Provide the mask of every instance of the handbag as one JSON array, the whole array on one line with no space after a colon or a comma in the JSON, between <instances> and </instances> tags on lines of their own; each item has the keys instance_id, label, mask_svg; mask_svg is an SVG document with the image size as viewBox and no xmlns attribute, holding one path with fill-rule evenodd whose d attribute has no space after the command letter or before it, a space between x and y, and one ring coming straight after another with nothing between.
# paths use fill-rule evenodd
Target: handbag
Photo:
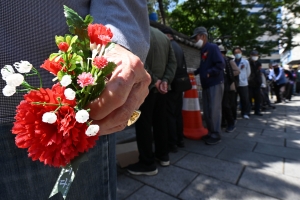
<instances>
[{"instance_id":1,"label":"handbag","mask_svg":"<svg viewBox=\"0 0 300 200\"><path fill-rule=\"evenodd\" d=\"M185 59L183 56L184 62L184 66L182 67L177 68L176 76L173 80L173 81L171 85L171 89L174 91L179 92L183 92L191 89L192 87L192 85L190 81L189 74L188 76L186 65Z\"/></svg>"}]
</instances>

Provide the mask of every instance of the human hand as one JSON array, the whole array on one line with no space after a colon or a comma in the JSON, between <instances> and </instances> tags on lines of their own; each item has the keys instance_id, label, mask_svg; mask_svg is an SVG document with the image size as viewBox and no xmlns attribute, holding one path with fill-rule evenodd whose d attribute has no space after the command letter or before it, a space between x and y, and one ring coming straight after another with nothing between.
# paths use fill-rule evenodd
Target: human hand
<instances>
[{"instance_id":1,"label":"human hand","mask_svg":"<svg viewBox=\"0 0 300 200\"><path fill-rule=\"evenodd\" d=\"M162 81L164 82L161 82L159 86L160 90L160 93L165 94L168 92L168 83L166 81Z\"/></svg>"},{"instance_id":2,"label":"human hand","mask_svg":"<svg viewBox=\"0 0 300 200\"><path fill-rule=\"evenodd\" d=\"M160 93L160 88L161 80L158 79L155 84L155 86Z\"/></svg>"},{"instance_id":3,"label":"human hand","mask_svg":"<svg viewBox=\"0 0 300 200\"><path fill-rule=\"evenodd\" d=\"M90 109L90 118L93 120L93 124L98 124L100 127L100 135L104 135L116 132L122 130L127 126L127 122L134 110L138 109L145 99L149 92L148 87L151 80L150 75L146 71L143 64L139 58L129 51L119 45L115 45L115 47L108 52L105 56L110 61L116 62L117 66L109 80L106 84L105 88L99 97L93 101L88 106Z\"/></svg>"}]
</instances>

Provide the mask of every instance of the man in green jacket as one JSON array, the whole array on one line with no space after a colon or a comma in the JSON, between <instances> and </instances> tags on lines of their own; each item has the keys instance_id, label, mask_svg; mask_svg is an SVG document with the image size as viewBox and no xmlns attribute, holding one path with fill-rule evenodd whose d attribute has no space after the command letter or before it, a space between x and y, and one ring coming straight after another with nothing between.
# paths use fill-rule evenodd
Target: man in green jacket
<instances>
[{"instance_id":1,"label":"man in green jacket","mask_svg":"<svg viewBox=\"0 0 300 200\"><path fill-rule=\"evenodd\" d=\"M158 171L155 163L155 159L159 161L162 166L169 166L170 162L168 152L168 137L166 117L166 93L168 92L169 86L174 77L177 65L175 55L170 43L170 40L162 32L157 29L150 27L150 49L146 59L145 67L149 74L151 75L152 81L149 87L149 93L144 102L141 106L140 109L142 113L135 125L136 133L136 137L139 153L139 162L128 166L127 171L134 175L156 175ZM152 148L153 138L155 145L155 152L153 152Z\"/></svg>"}]
</instances>

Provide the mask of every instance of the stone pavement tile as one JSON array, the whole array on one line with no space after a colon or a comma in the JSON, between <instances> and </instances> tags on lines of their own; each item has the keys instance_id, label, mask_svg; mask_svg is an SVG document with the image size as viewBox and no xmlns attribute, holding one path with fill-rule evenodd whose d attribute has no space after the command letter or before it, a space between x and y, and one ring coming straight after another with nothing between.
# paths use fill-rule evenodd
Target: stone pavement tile
<instances>
[{"instance_id":1,"label":"stone pavement tile","mask_svg":"<svg viewBox=\"0 0 300 200\"><path fill-rule=\"evenodd\" d=\"M236 139L239 139L244 140L257 142L262 143L271 144L275 145L284 146L284 138L280 138L264 136L258 133L242 133L237 136L236 135Z\"/></svg>"},{"instance_id":2,"label":"stone pavement tile","mask_svg":"<svg viewBox=\"0 0 300 200\"><path fill-rule=\"evenodd\" d=\"M262 135L272 137L277 137L289 139L300 139L300 134L291 133L287 133L282 131L278 131L264 130L262 134Z\"/></svg>"},{"instance_id":3,"label":"stone pavement tile","mask_svg":"<svg viewBox=\"0 0 300 200\"><path fill-rule=\"evenodd\" d=\"M298 122L299 123L298 126L290 125L286 125L286 132L289 133L300 134L300 123Z\"/></svg>"},{"instance_id":4,"label":"stone pavement tile","mask_svg":"<svg viewBox=\"0 0 300 200\"><path fill-rule=\"evenodd\" d=\"M264 130L277 131L283 131L284 133L285 129L285 122L280 122L282 123L267 123L265 127L264 126Z\"/></svg>"},{"instance_id":5,"label":"stone pavement tile","mask_svg":"<svg viewBox=\"0 0 300 200\"><path fill-rule=\"evenodd\" d=\"M217 179L232 183L236 183L240 174L242 170L243 166L239 164L221 160L200 155L191 153L187 155L182 159L175 164L177 166L197 172L203 174L217 178Z\"/></svg>"},{"instance_id":6,"label":"stone pavement tile","mask_svg":"<svg viewBox=\"0 0 300 200\"><path fill-rule=\"evenodd\" d=\"M138 181L132 179L124 175L119 175L117 179L117 199L124 199L143 186L143 184Z\"/></svg>"},{"instance_id":7,"label":"stone pavement tile","mask_svg":"<svg viewBox=\"0 0 300 200\"><path fill-rule=\"evenodd\" d=\"M300 199L300 179L269 171L259 169L251 168L246 168L238 184L240 186L274 197L281 199L288 200L293 200Z\"/></svg>"},{"instance_id":8,"label":"stone pavement tile","mask_svg":"<svg viewBox=\"0 0 300 200\"><path fill-rule=\"evenodd\" d=\"M250 200L267 200L276 199L269 196L264 195L232 184L220 181L216 179L204 175L200 175L179 195L180 199L189 200L218 199L222 200L223 199L228 199L234 200L232 199L239 200L237 199Z\"/></svg>"},{"instance_id":9,"label":"stone pavement tile","mask_svg":"<svg viewBox=\"0 0 300 200\"><path fill-rule=\"evenodd\" d=\"M221 152L217 157L218 158L229 161L241 164L247 166L249 166L268 170L273 171L280 173L283 173L283 158L276 157L248 151L237 149L231 148L227 148Z\"/></svg>"},{"instance_id":10,"label":"stone pavement tile","mask_svg":"<svg viewBox=\"0 0 300 200\"><path fill-rule=\"evenodd\" d=\"M175 163L180 159L185 156L188 152L184 151L185 148L179 148L178 152L174 153L170 152L169 155L170 160L171 164Z\"/></svg>"},{"instance_id":11,"label":"stone pavement tile","mask_svg":"<svg viewBox=\"0 0 300 200\"><path fill-rule=\"evenodd\" d=\"M159 167L158 172L158 174L154 176L134 176L128 175L148 185L163 191L173 196L177 196L187 185L191 183L193 179L197 176L197 173L184 169L171 165L168 167Z\"/></svg>"},{"instance_id":12,"label":"stone pavement tile","mask_svg":"<svg viewBox=\"0 0 300 200\"><path fill-rule=\"evenodd\" d=\"M136 192L131 195L130 197L126 198L126 200L174 200L178 199L171 196L153 188L148 186L144 186Z\"/></svg>"},{"instance_id":13,"label":"stone pavement tile","mask_svg":"<svg viewBox=\"0 0 300 200\"><path fill-rule=\"evenodd\" d=\"M236 127L245 127L249 122L249 120L243 119L239 119L238 121L237 119Z\"/></svg>"},{"instance_id":14,"label":"stone pavement tile","mask_svg":"<svg viewBox=\"0 0 300 200\"><path fill-rule=\"evenodd\" d=\"M183 150L185 151L197 153L209 156L214 157L224 148L224 145L219 145L223 143L221 142L220 144L216 145L211 145L213 146L207 145L205 144L203 140L196 140L186 139L185 142L185 147Z\"/></svg>"},{"instance_id":15,"label":"stone pavement tile","mask_svg":"<svg viewBox=\"0 0 300 200\"><path fill-rule=\"evenodd\" d=\"M284 174L287 175L295 177L300 178L300 161L298 161L286 159L284 165Z\"/></svg>"},{"instance_id":16,"label":"stone pavement tile","mask_svg":"<svg viewBox=\"0 0 300 200\"><path fill-rule=\"evenodd\" d=\"M235 131L230 133L226 132L225 131L224 129L221 135L223 137L235 138L239 133L236 129Z\"/></svg>"},{"instance_id":17,"label":"stone pavement tile","mask_svg":"<svg viewBox=\"0 0 300 200\"><path fill-rule=\"evenodd\" d=\"M222 138L222 142L219 144L218 145L226 147L228 147L240 149L251 151L252 151L254 147L256 144L256 142L244 140L228 138L224 137Z\"/></svg>"},{"instance_id":18,"label":"stone pavement tile","mask_svg":"<svg viewBox=\"0 0 300 200\"><path fill-rule=\"evenodd\" d=\"M261 153L269 155L271 155L279 157L291 159L296 160L300 160L300 149L289 148L266 144L258 143L259 144L255 147L254 152Z\"/></svg>"},{"instance_id":19,"label":"stone pavement tile","mask_svg":"<svg viewBox=\"0 0 300 200\"><path fill-rule=\"evenodd\" d=\"M266 127L266 123L254 122L249 122L246 127L255 128L264 129Z\"/></svg>"},{"instance_id":20,"label":"stone pavement tile","mask_svg":"<svg viewBox=\"0 0 300 200\"><path fill-rule=\"evenodd\" d=\"M260 134L264 131L263 130L262 128L257 128L253 127L249 128L251 127L237 127L236 131L240 132L241 133L256 133Z\"/></svg>"},{"instance_id":21,"label":"stone pavement tile","mask_svg":"<svg viewBox=\"0 0 300 200\"><path fill-rule=\"evenodd\" d=\"M300 139L296 140L286 140L286 147L293 148L295 148L300 149Z\"/></svg>"}]
</instances>

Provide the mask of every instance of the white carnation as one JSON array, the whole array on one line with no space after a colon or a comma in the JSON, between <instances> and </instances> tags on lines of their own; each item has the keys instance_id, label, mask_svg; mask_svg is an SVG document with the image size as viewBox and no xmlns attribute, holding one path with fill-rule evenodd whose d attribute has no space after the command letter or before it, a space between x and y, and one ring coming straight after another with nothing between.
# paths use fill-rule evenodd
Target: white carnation
<instances>
[{"instance_id":1,"label":"white carnation","mask_svg":"<svg viewBox=\"0 0 300 200\"><path fill-rule=\"evenodd\" d=\"M85 134L88 136L93 136L97 135L98 131L99 133L100 127L97 125L90 125L86 131Z\"/></svg>"},{"instance_id":2,"label":"white carnation","mask_svg":"<svg viewBox=\"0 0 300 200\"><path fill-rule=\"evenodd\" d=\"M65 89L64 94L66 98L66 99L70 100L74 100L75 98L76 92L70 88L66 88L68 89Z\"/></svg>"},{"instance_id":3,"label":"white carnation","mask_svg":"<svg viewBox=\"0 0 300 200\"><path fill-rule=\"evenodd\" d=\"M89 119L89 113L85 110L81 110L77 112L75 116L76 121L80 123L84 123L88 121L87 120Z\"/></svg>"},{"instance_id":4,"label":"white carnation","mask_svg":"<svg viewBox=\"0 0 300 200\"><path fill-rule=\"evenodd\" d=\"M8 85L6 85L3 89L2 91L4 96L11 96L16 93L16 88L12 86Z\"/></svg>"},{"instance_id":5,"label":"white carnation","mask_svg":"<svg viewBox=\"0 0 300 200\"><path fill-rule=\"evenodd\" d=\"M60 82L62 86L66 87L72 83L71 75L64 75L62 78L62 80Z\"/></svg>"},{"instance_id":6,"label":"white carnation","mask_svg":"<svg viewBox=\"0 0 300 200\"><path fill-rule=\"evenodd\" d=\"M10 65L5 65L1 70L2 79L5 80L6 80L7 77L15 73L13 67Z\"/></svg>"},{"instance_id":7,"label":"white carnation","mask_svg":"<svg viewBox=\"0 0 300 200\"><path fill-rule=\"evenodd\" d=\"M33 66L32 64L27 61L23 61L19 62L16 62L14 65L14 66L17 70L18 72L22 73L26 73L30 72Z\"/></svg>"},{"instance_id":8,"label":"white carnation","mask_svg":"<svg viewBox=\"0 0 300 200\"><path fill-rule=\"evenodd\" d=\"M52 124L56 122L57 118L56 114L52 112L48 112L44 113L42 117L42 121L46 123Z\"/></svg>"},{"instance_id":9,"label":"white carnation","mask_svg":"<svg viewBox=\"0 0 300 200\"><path fill-rule=\"evenodd\" d=\"M24 76L22 74L16 73L14 74L12 74L7 77L6 76L6 81L7 85L9 85L13 87L15 87L19 86L23 83L24 79Z\"/></svg>"}]
</instances>

